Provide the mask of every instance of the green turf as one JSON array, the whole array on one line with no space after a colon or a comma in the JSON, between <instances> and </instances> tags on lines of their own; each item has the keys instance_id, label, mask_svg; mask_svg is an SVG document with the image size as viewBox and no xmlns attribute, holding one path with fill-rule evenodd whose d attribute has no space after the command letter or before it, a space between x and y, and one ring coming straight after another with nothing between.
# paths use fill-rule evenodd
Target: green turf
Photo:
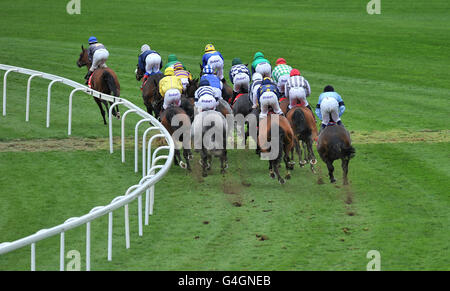
<instances>
[{"instance_id":1,"label":"green turf","mask_svg":"<svg viewBox=\"0 0 450 291\"><path fill-rule=\"evenodd\" d=\"M68 15L65 11L66 1L28 1L0 2L0 25L5 28L0 36L0 63L25 67L58 75L81 82L86 70L76 66L81 44L87 45L87 38L94 34L110 51L108 65L118 73L122 96L144 108L134 73L140 46L145 43L160 52L165 62L169 53L174 53L197 76L204 46L211 41L225 58L225 73L229 70L233 57L239 57L249 64L255 51L262 51L273 64L278 57L283 57L307 78L312 88L310 103L314 106L323 87L331 83L344 99L347 109L343 117L345 125L355 132L402 130L419 134L421 130L448 130L450 83L449 63L450 25L448 1L382 1L382 15L367 15L365 1L266 1L262 3L235 1L189 1L181 5L176 1L82 1L81 15ZM133 213L131 250L124 249L122 210L115 214L113 262L106 261L106 217L93 224L93 270L366 270L366 253L371 249L380 250L382 270L450 270L449 153L449 143L356 144L356 156L350 163L350 187L341 187L341 170L337 169L338 186L328 184L324 164L319 162L326 184L318 185L317 176L304 169L294 171L292 180L282 186L269 178L266 162L258 160L252 152L230 151L230 169L224 178L215 167L212 176L203 179L174 167L158 186L151 226L144 228L144 238L137 237L136 211ZM0 242L13 240L57 224L72 216L82 215L94 206L106 204L140 179L133 171L131 151L127 152L127 163L122 166L118 152L111 156L105 151L84 152L0 153ZM54 87L50 128L45 128L47 82L35 78L32 82L30 123L25 122L26 77L11 73L8 78L7 117L0 116L0 141L15 139L67 138L68 88L58 84ZM92 98L77 94L74 100L73 137L107 137L108 131ZM37 244L37 269L58 269L58 236ZM29 247L0 257L0 270L29 269ZM84 259L84 226L67 233L67 250L79 249ZM132 137L134 117L130 116L127 135ZM114 133L119 134L119 121L114 121ZM256 235L266 235L268 240L260 241Z\"/></svg>"}]
</instances>

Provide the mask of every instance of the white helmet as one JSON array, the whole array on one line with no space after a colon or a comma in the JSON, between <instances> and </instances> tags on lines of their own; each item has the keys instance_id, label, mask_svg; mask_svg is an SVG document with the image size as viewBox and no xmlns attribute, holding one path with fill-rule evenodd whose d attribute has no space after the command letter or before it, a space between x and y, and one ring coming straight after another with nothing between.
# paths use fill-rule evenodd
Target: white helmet
<instances>
[{"instance_id":1,"label":"white helmet","mask_svg":"<svg viewBox=\"0 0 450 291\"><path fill-rule=\"evenodd\" d=\"M147 44L143 44L145 45L142 45L141 49L141 53L142 53L146 51L151 49L149 45Z\"/></svg>"},{"instance_id":2,"label":"white helmet","mask_svg":"<svg viewBox=\"0 0 450 291\"><path fill-rule=\"evenodd\" d=\"M252 77L252 80L253 82L258 81L262 81L263 79L263 77L260 73L256 72L255 72Z\"/></svg>"}]
</instances>

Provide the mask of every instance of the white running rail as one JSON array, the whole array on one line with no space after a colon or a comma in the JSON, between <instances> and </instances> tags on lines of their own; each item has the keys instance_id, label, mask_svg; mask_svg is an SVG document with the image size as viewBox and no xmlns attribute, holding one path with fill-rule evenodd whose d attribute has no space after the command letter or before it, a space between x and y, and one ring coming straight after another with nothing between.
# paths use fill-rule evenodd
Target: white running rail
<instances>
[{"instance_id":1,"label":"white running rail","mask_svg":"<svg viewBox=\"0 0 450 291\"><path fill-rule=\"evenodd\" d=\"M56 83L61 83L73 88L69 96L68 135L71 135L72 109L72 98L77 91L112 102L109 112L109 137L110 153L113 153L112 116L112 108L120 104L128 109L121 118L121 154L122 162L125 162L124 130L125 118L129 113L134 113L143 118L135 124L135 172L138 172L138 158L139 126L143 124L153 125L146 129L142 137L142 178L138 184L130 186L124 195L116 197L108 205L95 207L88 213L82 216L69 218L63 223L51 228L39 230L34 234L12 242L0 243L0 255L4 254L29 245L31 246L30 262L32 271L36 270L36 243L42 240L60 234L60 270L64 270L65 246L64 234L69 230L86 224L86 270L90 270L91 254L90 250L91 226L92 221L108 213L108 261L112 260L112 241L113 211L124 206L125 230L125 236L126 248L130 248L129 204L136 199L138 200L138 222L139 236L143 235L142 195L146 192L145 209L145 224L148 225L148 216L153 214L154 194L154 186L168 172L173 161L174 153L174 142L167 130L151 115L126 99L104 94L73 81L65 78L24 68L0 64L0 70L5 71L3 79L3 97L2 101L3 107L2 115L6 117L7 93L7 77L12 71L30 76L27 84L25 121L29 122L31 80L36 77L49 80L47 102L46 126L50 127L50 114L51 88ZM154 149L152 154L151 143L157 138L164 138L167 144ZM147 139L147 134L151 131L156 131L156 134ZM156 164L163 160L165 164ZM169 151L166 155L160 153Z\"/></svg>"}]
</instances>

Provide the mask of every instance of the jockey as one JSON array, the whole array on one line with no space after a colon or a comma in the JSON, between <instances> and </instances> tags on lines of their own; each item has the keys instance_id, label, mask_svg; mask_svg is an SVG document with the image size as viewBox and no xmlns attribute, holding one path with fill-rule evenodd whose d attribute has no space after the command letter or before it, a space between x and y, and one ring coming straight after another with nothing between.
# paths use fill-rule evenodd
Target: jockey
<instances>
[{"instance_id":1,"label":"jockey","mask_svg":"<svg viewBox=\"0 0 450 291\"><path fill-rule=\"evenodd\" d=\"M290 76L285 85L285 93L290 102L289 109L293 108L298 102L302 106L309 108L313 112L306 98L310 95L311 91L310 86L308 82L305 78L301 76L300 71L296 69L291 69Z\"/></svg>"},{"instance_id":2,"label":"jockey","mask_svg":"<svg viewBox=\"0 0 450 291\"><path fill-rule=\"evenodd\" d=\"M284 115L280 107L279 102L280 94L277 87L270 78L266 77L263 81L258 91L257 98L260 105L261 113L260 111L259 119L266 118L269 111L269 106L271 106L275 114Z\"/></svg>"},{"instance_id":3,"label":"jockey","mask_svg":"<svg viewBox=\"0 0 450 291\"><path fill-rule=\"evenodd\" d=\"M333 86L327 85L324 89L324 91L319 97L318 103L316 107L316 114L318 118L322 120L321 129L323 129L327 126L330 121L330 115L332 120L339 125L343 125L339 117L344 113L345 109L345 105L340 95L336 92L335 92Z\"/></svg>"},{"instance_id":4,"label":"jockey","mask_svg":"<svg viewBox=\"0 0 450 291\"><path fill-rule=\"evenodd\" d=\"M242 64L242 62L240 58L234 58L232 61L232 66L229 73L230 80L233 85L234 85L233 90L233 100L234 98L239 93L248 93L249 89L250 75L250 73L246 65Z\"/></svg>"},{"instance_id":5,"label":"jockey","mask_svg":"<svg viewBox=\"0 0 450 291\"><path fill-rule=\"evenodd\" d=\"M141 52L138 58L138 65L141 70L146 72L145 73L143 79L143 83L146 83L145 82L150 75L160 72L160 70L162 67L162 60L160 55L156 51L152 50L148 44L144 44L141 48Z\"/></svg>"},{"instance_id":6,"label":"jockey","mask_svg":"<svg viewBox=\"0 0 450 291\"><path fill-rule=\"evenodd\" d=\"M180 62L176 62L173 66L174 71L174 75L180 78L181 82L183 86L183 91L186 91L187 86L189 85L189 81L193 80L192 79L192 74L188 71L183 68L183 64Z\"/></svg>"},{"instance_id":7,"label":"jockey","mask_svg":"<svg viewBox=\"0 0 450 291\"><path fill-rule=\"evenodd\" d=\"M170 66L171 67L173 68L173 65L178 62L180 62L181 63L184 70L186 70L186 68L182 62L178 60L176 55L174 54L170 54L168 57L168 63L163 67L163 71L165 71L166 68Z\"/></svg>"},{"instance_id":8,"label":"jockey","mask_svg":"<svg viewBox=\"0 0 450 291\"><path fill-rule=\"evenodd\" d=\"M286 61L284 58L278 58L276 62L276 66L273 68L272 72L272 76L275 83L276 83L279 90L282 95L286 94L285 93L285 85L290 76L290 71L291 73L292 67L288 65L287 65Z\"/></svg>"},{"instance_id":9,"label":"jockey","mask_svg":"<svg viewBox=\"0 0 450 291\"><path fill-rule=\"evenodd\" d=\"M256 72L260 73L263 77L272 77L272 72L270 62L264 57L263 53L259 52L258 52L256 53L255 53L253 61L251 67L251 71L252 75Z\"/></svg>"},{"instance_id":10,"label":"jockey","mask_svg":"<svg viewBox=\"0 0 450 291\"><path fill-rule=\"evenodd\" d=\"M210 65L207 65L203 67L203 74L200 80L200 82L203 80L208 80L209 83L211 87L214 87L215 95L213 96L219 99L222 99L222 93L223 85L219 78L215 75L213 69Z\"/></svg>"},{"instance_id":11,"label":"jockey","mask_svg":"<svg viewBox=\"0 0 450 291\"><path fill-rule=\"evenodd\" d=\"M224 78L223 72L224 64L224 60L220 52L216 51L214 45L208 43L205 47L205 52L202 58L202 62L203 66L210 65L215 73L221 82Z\"/></svg>"},{"instance_id":12,"label":"jockey","mask_svg":"<svg viewBox=\"0 0 450 291\"><path fill-rule=\"evenodd\" d=\"M88 41L89 42L88 55L89 60L92 64L87 74L85 75L86 83L87 84L90 77L94 71L95 70L100 67L102 68L106 68L107 67L105 63L109 56L109 53L105 46L97 41L96 37L92 36L91 36Z\"/></svg>"},{"instance_id":13,"label":"jockey","mask_svg":"<svg viewBox=\"0 0 450 291\"><path fill-rule=\"evenodd\" d=\"M159 83L159 91L164 100L163 108L166 109L171 105L180 106L181 104L181 94L183 89L182 84L180 78L175 76L173 68L169 67L164 72L165 77L162 78Z\"/></svg>"},{"instance_id":14,"label":"jockey","mask_svg":"<svg viewBox=\"0 0 450 291\"><path fill-rule=\"evenodd\" d=\"M199 82L199 87L196 91L194 96L195 104L199 112L210 110L215 110L217 105L218 105L218 98L214 97L215 92L213 87L211 87L209 81L205 79L204 79Z\"/></svg>"},{"instance_id":15,"label":"jockey","mask_svg":"<svg viewBox=\"0 0 450 291\"><path fill-rule=\"evenodd\" d=\"M254 109L257 108L258 104L257 94L260 87L262 83L263 79L262 75L259 73L254 73L252 77L252 83L250 89L250 101L251 99L253 104L252 108Z\"/></svg>"}]
</instances>

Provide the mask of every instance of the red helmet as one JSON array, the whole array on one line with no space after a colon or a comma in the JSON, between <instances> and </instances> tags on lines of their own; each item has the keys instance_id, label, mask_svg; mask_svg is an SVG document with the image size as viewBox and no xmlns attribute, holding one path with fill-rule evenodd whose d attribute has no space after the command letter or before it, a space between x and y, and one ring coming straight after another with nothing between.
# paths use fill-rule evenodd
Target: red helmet
<instances>
[{"instance_id":1,"label":"red helmet","mask_svg":"<svg viewBox=\"0 0 450 291\"><path fill-rule=\"evenodd\" d=\"M276 65L285 64L286 64L286 60L283 58L278 58L276 61Z\"/></svg>"},{"instance_id":2,"label":"red helmet","mask_svg":"<svg viewBox=\"0 0 450 291\"><path fill-rule=\"evenodd\" d=\"M299 70L297 69L292 69L290 73L290 76L300 76L301 75Z\"/></svg>"}]
</instances>

